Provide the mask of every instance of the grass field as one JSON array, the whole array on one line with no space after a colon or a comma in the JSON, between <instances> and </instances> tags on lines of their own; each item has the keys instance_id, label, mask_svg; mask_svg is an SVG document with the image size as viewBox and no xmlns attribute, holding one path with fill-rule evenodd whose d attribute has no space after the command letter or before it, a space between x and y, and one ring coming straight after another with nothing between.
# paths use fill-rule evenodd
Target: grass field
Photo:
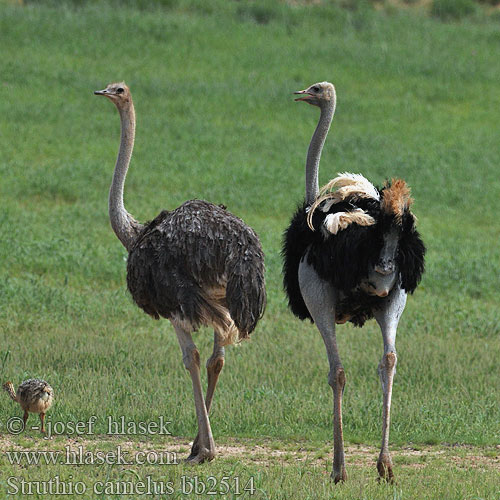
<instances>
[{"instance_id":1,"label":"grass field","mask_svg":"<svg viewBox=\"0 0 500 500\"><path fill-rule=\"evenodd\" d=\"M44 482L53 477L90 484L87 498L125 498L116 494L91 495L92 485L106 479L139 481L148 476L180 485L181 476L254 478L256 492L248 498L445 499L498 499L500 425L498 360L500 356L499 225L496 213L499 193L500 23L487 17L449 24L410 12L341 9L325 2L318 4L172 0L159 10L90 4L80 8L0 5L0 201L0 377L15 382L39 376L53 384L57 398L49 419L61 427L97 416L93 435L63 435L44 442L34 430L15 437L4 431L7 420L21 411L4 395L0 401L1 493L8 492L7 476ZM125 252L108 225L107 195L119 139L119 115L110 103L92 96L93 91L122 78L132 87L138 120L136 146L124 198L129 211L142 221L194 197L222 203L256 229L266 252L268 308L251 341L229 350L210 419L220 453L215 462L196 468L185 466L11 465L4 450L58 450L81 443L90 451L117 449L118 445L155 450L176 450L184 457L197 429L190 382L170 323L152 321L133 304L125 288ZM339 487L330 484L332 399L324 344L313 325L296 320L287 309L281 285L280 237L303 194L304 156L318 116L315 109L292 101L292 92L320 80L334 81L338 95L337 111L322 159L320 181L325 182L339 171L361 172L377 184L398 175L411 184L421 233L428 247L427 272L400 322L391 432L397 485L377 485L375 463L381 428L381 391L376 370L383 348L375 323L363 327L339 326L339 345L348 378L343 406L349 482ZM174 437L140 436L105 437L107 417L135 422L157 422L163 415ZM202 330L195 338L204 359L210 354L212 333ZM178 489L166 498L186 498Z\"/></svg>"}]
</instances>

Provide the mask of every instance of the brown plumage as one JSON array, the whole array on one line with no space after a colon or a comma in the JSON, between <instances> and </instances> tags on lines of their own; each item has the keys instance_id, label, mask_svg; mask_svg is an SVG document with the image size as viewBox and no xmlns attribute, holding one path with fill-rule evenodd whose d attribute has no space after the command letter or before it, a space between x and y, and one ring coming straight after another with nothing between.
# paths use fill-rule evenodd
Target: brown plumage
<instances>
[{"instance_id":1,"label":"brown plumage","mask_svg":"<svg viewBox=\"0 0 500 500\"><path fill-rule=\"evenodd\" d=\"M401 225L403 216L409 209L413 201L410 195L410 188L403 179L392 179L391 183L386 183L384 191L384 195L381 201L381 210L388 215L393 215L397 224Z\"/></svg>"},{"instance_id":2,"label":"brown plumage","mask_svg":"<svg viewBox=\"0 0 500 500\"><path fill-rule=\"evenodd\" d=\"M226 345L247 338L254 329L264 310L265 299L263 254L257 234L240 219L221 207L201 200L191 200L172 211L164 211L157 218L147 225L134 243L129 253L127 272L127 282L130 293L139 307L156 319L160 317L171 319L191 330L196 330L202 325L214 327L220 339L220 345Z\"/></svg>"},{"instance_id":3,"label":"brown plumage","mask_svg":"<svg viewBox=\"0 0 500 500\"><path fill-rule=\"evenodd\" d=\"M14 401L18 402L24 411L23 421L25 428L29 412L39 414L41 423L41 432L45 434L45 429L44 422L45 414L52 405L54 397L54 392L52 388L46 381L38 379L30 379L21 383L15 393L13 384L9 381L2 385L4 389Z\"/></svg>"}]
</instances>

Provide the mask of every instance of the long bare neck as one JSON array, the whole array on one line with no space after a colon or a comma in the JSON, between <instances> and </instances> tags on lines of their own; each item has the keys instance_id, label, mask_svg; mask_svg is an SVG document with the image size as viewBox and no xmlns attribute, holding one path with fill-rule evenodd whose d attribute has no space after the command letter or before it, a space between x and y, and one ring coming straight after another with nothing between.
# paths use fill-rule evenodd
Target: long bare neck
<instances>
[{"instance_id":1,"label":"long bare neck","mask_svg":"<svg viewBox=\"0 0 500 500\"><path fill-rule=\"evenodd\" d=\"M109 194L109 215L112 227L115 233L127 250L129 250L142 227L125 209L123 198L125 180L132 154L135 136L135 110L131 100L129 106L125 108L118 108L120 114L121 124L121 142Z\"/></svg>"},{"instance_id":2,"label":"long bare neck","mask_svg":"<svg viewBox=\"0 0 500 500\"><path fill-rule=\"evenodd\" d=\"M319 166L322 151L332 120L335 110L336 102L335 95L333 98L321 107L321 112L319 121L311 140L308 151L306 163L306 204L311 205L315 200L319 193L319 182L318 178Z\"/></svg>"}]
</instances>

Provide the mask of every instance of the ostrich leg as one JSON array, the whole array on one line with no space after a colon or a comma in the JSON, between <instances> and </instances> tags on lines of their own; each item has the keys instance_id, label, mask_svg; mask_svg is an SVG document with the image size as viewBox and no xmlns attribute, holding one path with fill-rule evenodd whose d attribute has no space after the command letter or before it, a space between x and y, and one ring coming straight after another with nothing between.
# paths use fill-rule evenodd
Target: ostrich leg
<instances>
[{"instance_id":1,"label":"ostrich leg","mask_svg":"<svg viewBox=\"0 0 500 500\"><path fill-rule=\"evenodd\" d=\"M301 293L315 323L322 336L326 348L330 369L328 379L329 384L332 388L334 397L333 420L334 448L334 455L332 477L335 483L347 480L345 465L342 420L342 399L346 378L337 348L335 330L335 315L336 291L331 285L321 279L304 258L299 267L299 281Z\"/></svg>"},{"instance_id":2,"label":"ostrich leg","mask_svg":"<svg viewBox=\"0 0 500 500\"><path fill-rule=\"evenodd\" d=\"M209 414L213 397L219 376L224 364L224 360L225 352L224 347L220 345L219 335L214 331L214 344L212 356L207 361L206 365L208 380L207 392L205 399L205 403L207 414ZM198 449L199 433L198 433L193 443L190 455L188 460L197 455L199 450Z\"/></svg>"},{"instance_id":3,"label":"ostrich leg","mask_svg":"<svg viewBox=\"0 0 500 500\"><path fill-rule=\"evenodd\" d=\"M39 414L41 425L41 433L45 434L46 430L45 429L45 414L46 413L42 412Z\"/></svg>"},{"instance_id":4,"label":"ostrich leg","mask_svg":"<svg viewBox=\"0 0 500 500\"><path fill-rule=\"evenodd\" d=\"M191 455L187 458L190 463L201 463L207 460L212 460L215 455L215 447L207 411L203 395L200 376L200 358L199 353L192 339L191 333L181 328L181 327L173 323L183 355L183 361L186 368L190 373L192 381L197 419L198 421L198 434L199 434L197 455Z\"/></svg>"},{"instance_id":5,"label":"ostrich leg","mask_svg":"<svg viewBox=\"0 0 500 500\"><path fill-rule=\"evenodd\" d=\"M394 477L392 469L392 462L388 448L390 423L390 414L392 390L393 381L397 359L395 344L398 323L405 307L407 295L400 287L396 287L389 295L386 300L386 304L384 308L373 312L375 317L381 329L384 345L384 354L379 364L378 369L383 392L383 409L382 442L380 454L377 463L377 467L380 478L392 482Z\"/></svg>"}]
</instances>

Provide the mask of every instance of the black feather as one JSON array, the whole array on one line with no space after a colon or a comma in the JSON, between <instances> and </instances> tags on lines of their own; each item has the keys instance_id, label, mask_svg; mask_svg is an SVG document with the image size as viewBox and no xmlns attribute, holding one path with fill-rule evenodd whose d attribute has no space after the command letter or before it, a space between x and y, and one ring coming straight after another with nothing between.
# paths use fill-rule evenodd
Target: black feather
<instances>
[{"instance_id":1,"label":"black feather","mask_svg":"<svg viewBox=\"0 0 500 500\"><path fill-rule=\"evenodd\" d=\"M307 220L306 204L299 206L285 232L282 247L284 286L288 299L290 309L300 319L312 318L301 295L298 278L299 263L307 254L307 261L315 270L320 278L330 283L341 292L343 298L337 306L337 320L345 317L358 326L362 326L366 320L373 316L373 310L382 304L383 298L375 297L362 292L358 288L378 259L383 246L384 234L392 228L396 228L399 235L397 262L399 269L401 285L405 291L412 293L418 284L424 271L425 247L414 225L414 217L408 209L404 214L400 225L394 217L381 212L381 203L373 199L356 199L355 204L351 201L346 201L332 205L328 212L323 212L320 207L314 212L312 221L315 232L308 227ZM376 223L371 226L350 225L336 234L326 234L321 228L325 219L328 214L351 210L354 208L361 208L375 219ZM380 189L382 197L384 189Z\"/></svg>"},{"instance_id":2,"label":"black feather","mask_svg":"<svg viewBox=\"0 0 500 500\"><path fill-rule=\"evenodd\" d=\"M398 259L397 263L400 271L402 286L408 293L413 293L418 285L424 272L425 266L424 260L426 249L424 244L414 226L414 219L412 213L405 212L402 221L402 229L399 241L399 246Z\"/></svg>"},{"instance_id":3,"label":"black feather","mask_svg":"<svg viewBox=\"0 0 500 500\"><path fill-rule=\"evenodd\" d=\"M203 311L208 309L213 317L222 319L220 309L214 308L209 291L226 287L226 295L221 299L223 306L227 308L240 333L240 338L248 336L253 330L263 314L266 302L264 278L264 257L258 237L253 230L237 217L219 206L201 200L190 200L173 211L165 211L145 226L129 253L127 269L127 284L134 301L147 313L154 317L177 318L188 321L197 329L203 323Z\"/></svg>"}]
</instances>

